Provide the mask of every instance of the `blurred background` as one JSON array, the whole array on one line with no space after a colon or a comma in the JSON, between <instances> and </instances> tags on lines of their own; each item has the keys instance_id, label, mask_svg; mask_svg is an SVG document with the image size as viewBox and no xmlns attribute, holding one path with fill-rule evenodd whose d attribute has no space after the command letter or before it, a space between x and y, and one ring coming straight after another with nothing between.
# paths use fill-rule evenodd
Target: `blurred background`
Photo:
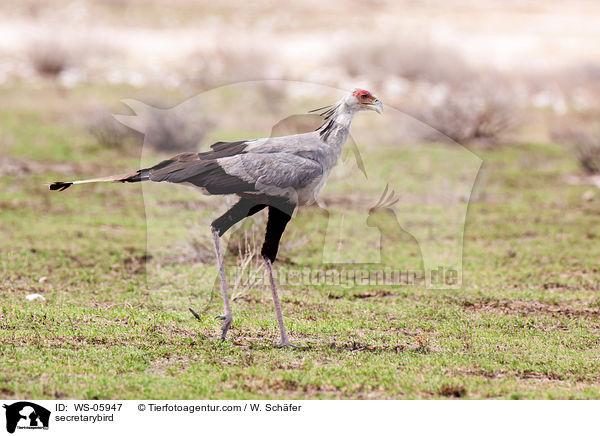
<instances>
[{"instance_id":1,"label":"blurred background","mask_svg":"<svg viewBox=\"0 0 600 436\"><path fill-rule=\"evenodd\" d=\"M58 110L54 124L77 123L102 146L120 147L128 131L113 123L110 113L122 109L117 100L131 96L161 107L169 107L214 86L251 79L289 79L348 89L360 86L370 89L384 101L430 125L448 138L463 144L478 143L489 147L507 141L553 141L570 146L587 175L599 172L598 152L600 131L595 125L600 105L600 28L597 24L600 6L592 0L548 1L453 0L444 2L405 0L334 1L325 3L315 0L274 2L121 0L4 0L0 5L0 85L4 110L33 103ZM280 86L264 87L265 98L272 103L285 96ZM406 132L406 138L429 141L445 139L429 132ZM189 149L196 138L174 138L173 149ZM11 144L5 132L2 142L3 151ZM204 130L216 127L214 122L206 122ZM178 120L177 132L186 120Z\"/></svg>"}]
</instances>

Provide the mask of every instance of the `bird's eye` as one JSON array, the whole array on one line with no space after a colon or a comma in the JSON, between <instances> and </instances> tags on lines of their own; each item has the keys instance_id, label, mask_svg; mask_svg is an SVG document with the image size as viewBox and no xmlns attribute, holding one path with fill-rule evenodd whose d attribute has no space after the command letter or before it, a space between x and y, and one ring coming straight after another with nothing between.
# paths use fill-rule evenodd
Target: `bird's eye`
<instances>
[{"instance_id":1,"label":"bird's eye","mask_svg":"<svg viewBox=\"0 0 600 436\"><path fill-rule=\"evenodd\" d=\"M362 99L366 99L367 97L367 95L366 94L362 94L361 97Z\"/></svg>"}]
</instances>

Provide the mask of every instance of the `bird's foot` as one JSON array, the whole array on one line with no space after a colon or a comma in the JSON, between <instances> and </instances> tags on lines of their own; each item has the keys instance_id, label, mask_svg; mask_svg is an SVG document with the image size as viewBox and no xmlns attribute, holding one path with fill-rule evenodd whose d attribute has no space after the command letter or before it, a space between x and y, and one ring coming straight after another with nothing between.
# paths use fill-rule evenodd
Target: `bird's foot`
<instances>
[{"instance_id":1,"label":"bird's foot","mask_svg":"<svg viewBox=\"0 0 600 436\"><path fill-rule=\"evenodd\" d=\"M278 348L283 348L288 347L296 349L300 349L301 347L291 343L288 339L284 340L280 343L275 346Z\"/></svg>"},{"instance_id":2,"label":"bird's foot","mask_svg":"<svg viewBox=\"0 0 600 436\"><path fill-rule=\"evenodd\" d=\"M215 318L223 321L221 327L222 332L221 339L224 340L226 339L226 335L232 324L232 315L230 314L226 314L224 315L220 315L216 317Z\"/></svg>"}]
</instances>

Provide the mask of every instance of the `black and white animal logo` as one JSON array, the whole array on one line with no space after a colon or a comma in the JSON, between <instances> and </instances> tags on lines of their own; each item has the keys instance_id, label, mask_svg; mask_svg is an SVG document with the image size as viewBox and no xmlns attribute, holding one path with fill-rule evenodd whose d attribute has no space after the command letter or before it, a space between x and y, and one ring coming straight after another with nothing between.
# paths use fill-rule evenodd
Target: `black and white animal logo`
<instances>
[{"instance_id":1,"label":"black and white animal logo","mask_svg":"<svg viewBox=\"0 0 600 436\"><path fill-rule=\"evenodd\" d=\"M2 405L6 410L6 428L9 433L14 433L16 429L48 429L51 412L43 407L31 402L22 401L7 405Z\"/></svg>"}]
</instances>

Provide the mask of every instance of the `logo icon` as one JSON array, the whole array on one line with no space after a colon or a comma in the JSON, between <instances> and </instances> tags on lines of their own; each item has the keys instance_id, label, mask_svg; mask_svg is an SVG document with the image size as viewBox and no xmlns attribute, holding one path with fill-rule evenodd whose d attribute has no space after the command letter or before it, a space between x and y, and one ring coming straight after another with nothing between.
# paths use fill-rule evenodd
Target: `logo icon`
<instances>
[{"instance_id":1,"label":"logo icon","mask_svg":"<svg viewBox=\"0 0 600 436\"><path fill-rule=\"evenodd\" d=\"M51 412L43 407L31 402L22 401L7 405L2 405L6 410L6 428L9 433L14 433L16 429L48 429Z\"/></svg>"}]
</instances>

